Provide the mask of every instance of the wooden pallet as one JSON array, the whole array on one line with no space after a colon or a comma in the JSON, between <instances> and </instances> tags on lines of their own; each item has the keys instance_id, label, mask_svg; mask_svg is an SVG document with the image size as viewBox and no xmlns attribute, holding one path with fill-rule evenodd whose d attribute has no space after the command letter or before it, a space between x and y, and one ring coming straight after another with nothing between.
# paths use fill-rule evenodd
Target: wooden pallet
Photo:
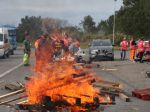
<instances>
[{"instance_id":1,"label":"wooden pallet","mask_svg":"<svg viewBox=\"0 0 150 112\"><path fill-rule=\"evenodd\" d=\"M136 97L143 100L150 100L150 88L145 88L147 89L136 90L132 91L132 96Z\"/></svg>"}]
</instances>

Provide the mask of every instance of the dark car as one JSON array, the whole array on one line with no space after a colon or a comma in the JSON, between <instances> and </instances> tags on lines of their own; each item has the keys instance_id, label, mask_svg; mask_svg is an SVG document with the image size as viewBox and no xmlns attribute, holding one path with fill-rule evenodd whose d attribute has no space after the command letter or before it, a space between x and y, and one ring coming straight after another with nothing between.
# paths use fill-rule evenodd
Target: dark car
<instances>
[{"instance_id":1,"label":"dark car","mask_svg":"<svg viewBox=\"0 0 150 112\"><path fill-rule=\"evenodd\" d=\"M105 60L114 60L114 53L112 44L110 39L95 39L95 41L94 39L90 45L89 51L89 55L90 61L94 61Z\"/></svg>"}]
</instances>

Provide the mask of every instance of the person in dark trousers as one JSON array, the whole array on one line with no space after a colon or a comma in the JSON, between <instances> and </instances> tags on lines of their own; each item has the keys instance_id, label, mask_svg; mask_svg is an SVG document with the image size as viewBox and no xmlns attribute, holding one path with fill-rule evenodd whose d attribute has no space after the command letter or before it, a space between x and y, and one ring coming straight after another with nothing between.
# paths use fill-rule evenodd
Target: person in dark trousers
<instances>
[{"instance_id":1,"label":"person in dark trousers","mask_svg":"<svg viewBox=\"0 0 150 112\"><path fill-rule=\"evenodd\" d=\"M142 38L139 38L138 43L138 52L137 56L139 59L140 63L143 63L143 55L145 50L144 46L144 42Z\"/></svg>"},{"instance_id":2,"label":"person in dark trousers","mask_svg":"<svg viewBox=\"0 0 150 112\"><path fill-rule=\"evenodd\" d=\"M24 64L25 66L29 65L29 58L30 57L31 49L30 37L28 32L25 32L25 40L23 41L24 49L24 55L27 54L28 60L27 58L28 62L27 60Z\"/></svg>"},{"instance_id":3,"label":"person in dark trousers","mask_svg":"<svg viewBox=\"0 0 150 112\"><path fill-rule=\"evenodd\" d=\"M146 46L145 44L146 49L145 47L145 54L144 54L146 58L146 59L150 61L150 39L147 44Z\"/></svg>"},{"instance_id":4,"label":"person in dark trousers","mask_svg":"<svg viewBox=\"0 0 150 112\"><path fill-rule=\"evenodd\" d=\"M121 60L124 60L126 57L126 52L128 47L128 43L126 39L127 38L123 38L123 39L120 44L121 48Z\"/></svg>"}]
</instances>

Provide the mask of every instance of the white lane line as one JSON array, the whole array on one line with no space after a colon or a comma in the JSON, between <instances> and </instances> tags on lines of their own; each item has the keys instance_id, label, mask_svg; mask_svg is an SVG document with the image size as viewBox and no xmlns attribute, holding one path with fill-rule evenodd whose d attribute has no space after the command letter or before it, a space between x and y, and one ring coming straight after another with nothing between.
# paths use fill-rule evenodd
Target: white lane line
<instances>
[{"instance_id":1,"label":"white lane line","mask_svg":"<svg viewBox=\"0 0 150 112\"><path fill-rule=\"evenodd\" d=\"M6 75L18 68L24 64L22 63L20 63L20 64L12 68L5 72L1 74L0 73L0 78L1 78Z\"/></svg>"}]
</instances>

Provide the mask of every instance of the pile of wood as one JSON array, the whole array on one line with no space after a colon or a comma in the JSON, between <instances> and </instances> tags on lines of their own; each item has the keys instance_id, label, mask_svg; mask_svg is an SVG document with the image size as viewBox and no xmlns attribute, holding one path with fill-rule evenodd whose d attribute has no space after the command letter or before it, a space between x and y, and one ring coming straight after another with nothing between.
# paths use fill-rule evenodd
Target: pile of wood
<instances>
[{"instance_id":1,"label":"pile of wood","mask_svg":"<svg viewBox=\"0 0 150 112\"><path fill-rule=\"evenodd\" d=\"M11 107L15 106L10 104L10 103L16 101L23 99L26 97L25 93L25 89L24 84L23 84L19 82L12 82L8 83L10 82L1 81L0 84L1 87L9 91L9 93L4 94L0 96L0 105L6 105Z\"/></svg>"},{"instance_id":2,"label":"pile of wood","mask_svg":"<svg viewBox=\"0 0 150 112\"><path fill-rule=\"evenodd\" d=\"M93 87L97 88L98 89L99 89L100 94L103 94L101 95L106 94L113 95L118 97L124 101L126 102L130 102L130 97L129 97L130 95L125 92L122 88L120 83L118 83L114 82L101 79L100 79L96 77L96 78L93 79L91 83L92 83ZM90 70L85 69L86 68L101 67L98 63L88 64L80 63L78 63L73 66L77 69L83 70L82 69L84 68L84 70L86 70L90 72Z\"/></svg>"},{"instance_id":3,"label":"pile of wood","mask_svg":"<svg viewBox=\"0 0 150 112\"><path fill-rule=\"evenodd\" d=\"M128 94L122 89L120 84L115 82L109 81L99 79L95 79L97 80L93 83L93 85L95 88L99 88L100 92L100 94L107 94L116 96L120 98L126 102L130 102L130 98Z\"/></svg>"}]
</instances>

